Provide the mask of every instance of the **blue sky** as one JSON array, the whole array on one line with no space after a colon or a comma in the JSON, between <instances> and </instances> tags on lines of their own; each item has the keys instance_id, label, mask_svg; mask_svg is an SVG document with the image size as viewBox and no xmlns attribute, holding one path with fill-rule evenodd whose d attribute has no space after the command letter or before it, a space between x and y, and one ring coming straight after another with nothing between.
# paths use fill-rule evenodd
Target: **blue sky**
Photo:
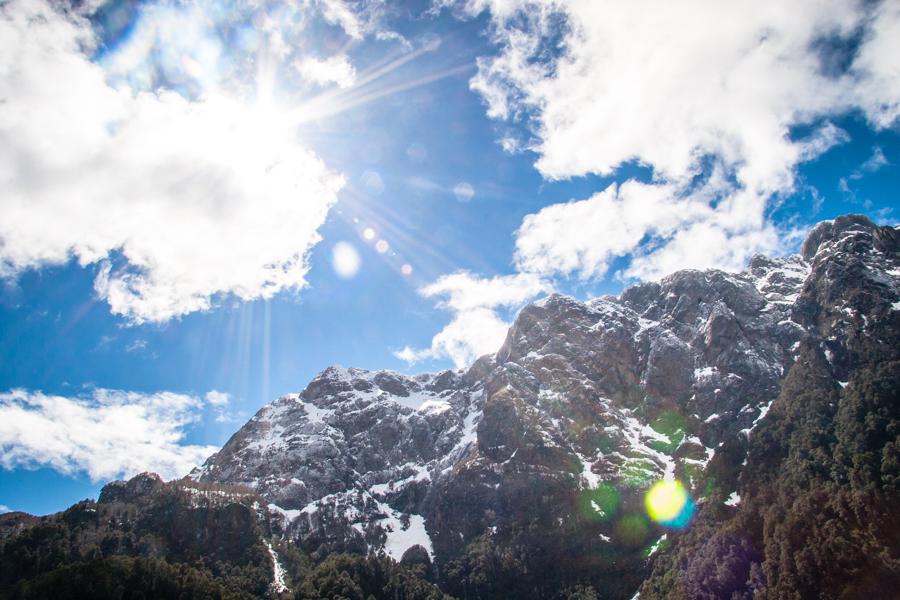
<instances>
[{"instance_id":1,"label":"blue sky","mask_svg":"<svg viewBox=\"0 0 900 600\"><path fill-rule=\"evenodd\" d=\"M459 367L499 345L498 334L524 303L555 289L585 299L684 267L738 268L752 252L790 253L812 223L847 212L861 212L884 224L898 223L898 85L890 37L900 18L889 6L839 2L823 17L763 15L708 15L712 19L733 18L752 40L760 28L775 32L757 53L723 46L720 59L696 66L694 57L726 43L686 24L672 42L660 43L656 26L670 32L682 17L662 14L655 24L606 2L562 7L551 2L348 3L330 1L268 4L255 13L226 2L110 4L68 19L40 2L13 2L3 8L3 37L29 34L0 90L13 99L0 108L0 158L14 166L2 174L0 249L3 276L0 298L0 506L44 515L96 494L104 481L148 468L176 474L222 443L259 408L281 394L300 390L328 364L413 372ZM58 107L54 75L65 72L84 91ZM22 17L39 10L72 38L38 28ZM842 53L837 74L810 64ZM661 55L665 76L640 70ZM348 264L335 265L335 245L352 254ZM620 51L607 53L599 38Z\"/></svg>"}]
</instances>

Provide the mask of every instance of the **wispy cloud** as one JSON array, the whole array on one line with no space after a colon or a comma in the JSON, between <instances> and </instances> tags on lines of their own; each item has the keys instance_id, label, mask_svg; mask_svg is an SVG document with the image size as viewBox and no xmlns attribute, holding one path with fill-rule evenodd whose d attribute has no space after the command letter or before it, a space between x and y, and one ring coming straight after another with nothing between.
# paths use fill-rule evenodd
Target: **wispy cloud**
<instances>
[{"instance_id":1,"label":"wispy cloud","mask_svg":"<svg viewBox=\"0 0 900 600\"><path fill-rule=\"evenodd\" d=\"M241 411L235 413L229 410L232 400L231 394L215 390L211 390L205 394L205 401L211 408L215 415L214 420L217 423L230 423L240 421L244 413Z\"/></svg>"},{"instance_id":2,"label":"wispy cloud","mask_svg":"<svg viewBox=\"0 0 900 600\"><path fill-rule=\"evenodd\" d=\"M125 352L129 353L138 352L143 350L147 348L147 341L143 339L135 339L127 344L125 348Z\"/></svg>"},{"instance_id":3,"label":"wispy cloud","mask_svg":"<svg viewBox=\"0 0 900 600\"><path fill-rule=\"evenodd\" d=\"M168 479L183 476L217 449L213 446L184 444L186 428L198 419L204 402L198 397L167 392L149 394L116 390L96 389L87 397L68 397L18 389L0 395L0 463L5 469L48 467L65 474L83 472L96 481L135 474L144 471L153 471Z\"/></svg>"},{"instance_id":4,"label":"wispy cloud","mask_svg":"<svg viewBox=\"0 0 900 600\"><path fill-rule=\"evenodd\" d=\"M872 155L868 158L856 169L851 173L850 178L855 180L863 178L867 174L874 173L886 166L890 164L880 147L877 146L872 149Z\"/></svg>"}]
</instances>

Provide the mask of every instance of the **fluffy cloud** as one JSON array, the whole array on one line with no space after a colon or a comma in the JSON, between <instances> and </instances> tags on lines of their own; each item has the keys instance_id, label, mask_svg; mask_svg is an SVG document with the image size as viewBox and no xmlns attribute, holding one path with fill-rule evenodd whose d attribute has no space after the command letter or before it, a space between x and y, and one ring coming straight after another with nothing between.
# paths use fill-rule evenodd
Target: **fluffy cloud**
<instances>
[{"instance_id":1,"label":"fluffy cloud","mask_svg":"<svg viewBox=\"0 0 900 600\"><path fill-rule=\"evenodd\" d=\"M215 446L183 445L185 427L195 421L203 403L200 398L167 392L148 394L113 390L97 389L89 398L73 398L20 390L0 394L0 465L7 469L19 467L49 467L65 474L84 472L94 481L130 476L143 471L153 471L168 479L183 476L217 450Z\"/></svg>"},{"instance_id":2,"label":"fluffy cloud","mask_svg":"<svg viewBox=\"0 0 900 600\"><path fill-rule=\"evenodd\" d=\"M767 215L773 198L793 192L797 167L849 138L826 119L859 109L876 128L894 124L900 112L900 9L895 2L877 4L847 0L805 0L788 4L745 1L710 3L697 0L664 3L536 0L472 0L463 4L470 14L490 10L497 55L479 59L479 71L470 86L484 97L490 117L528 123L533 132L538 171L550 179L614 172L630 161L652 168L652 182L613 187L587 200L549 207L525 219L517 239L517 263L521 269L586 277L602 276L613 257L632 256L631 277L656 277L686 266L738 269L752 252L781 250L779 236ZM813 132L802 139L792 134L802 125Z\"/></svg>"},{"instance_id":3,"label":"fluffy cloud","mask_svg":"<svg viewBox=\"0 0 900 600\"><path fill-rule=\"evenodd\" d=\"M515 262L520 271L538 274L546 278L561 275L586 279L603 277L614 259L631 254L630 264L622 275L628 278L654 279L683 268L720 268L739 271L755 253L780 249L786 240L773 225L753 216L760 214L764 200L757 195L739 192L728 198L721 198L715 208L710 204L718 186L715 179L712 184L684 195L673 185L646 183L630 180L618 186L614 184L585 200L551 205L534 214L526 216L516 235Z\"/></svg>"},{"instance_id":4,"label":"fluffy cloud","mask_svg":"<svg viewBox=\"0 0 900 600\"><path fill-rule=\"evenodd\" d=\"M230 396L228 393L212 390L206 393L205 398L206 402L215 407L224 407L228 405L230 401Z\"/></svg>"},{"instance_id":5,"label":"fluffy cloud","mask_svg":"<svg viewBox=\"0 0 900 600\"><path fill-rule=\"evenodd\" d=\"M820 44L850 37L867 17L860 3L844 0L807 0L787 6L745 1L712 4L698 0L654 4L651 11L645 2L574 1L499 1L486 4L495 10L495 39L502 49L497 57L482 59L472 87L484 93L492 116L505 117L518 110L533 114L539 139L537 168L550 179L592 173L608 174L625 162L633 159L652 166L658 177L678 182L697 175L701 158L712 155L734 170L745 185L754 189L780 189L791 180L791 169L800 157L800 148L788 138L790 127L855 106L858 95L853 91L860 77L824 71ZM562 35L562 55L555 60L541 59L552 36ZM884 98L884 86L877 86L878 98ZM876 56L890 60L883 50ZM525 20L512 16L533 15Z\"/></svg>"},{"instance_id":6,"label":"fluffy cloud","mask_svg":"<svg viewBox=\"0 0 900 600\"><path fill-rule=\"evenodd\" d=\"M408 346L395 353L398 358L412 363L425 359L450 358L458 369L464 367L483 355L497 351L503 343L509 324L498 315L497 310L501 308L517 307L539 294L548 290L547 284L535 275L509 275L490 278L480 278L462 271L442 277L419 291L424 296L442 298L437 306L453 313L452 321L433 338L430 348L415 350Z\"/></svg>"},{"instance_id":7,"label":"fluffy cloud","mask_svg":"<svg viewBox=\"0 0 900 600\"><path fill-rule=\"evenodd\" d=\"M360 14L350 8L347 3L342 0L319 0L319 4L322 8L323 16L330 23L340 26L349 37L357 39L362 39L366 26Z\"/></svg>"},{"instance_id":8,"label":"fluffy cloud","mask_svg":"<svg viewBox=\"0 0 900 600\"><path fill-rule=\"evenodd\" d=\"M272 106L257 110L223 93L212 91L193 101L169 91L135 93L108 85L105 72L87 57L95 41L87 23L72 15L63 16L43 2L19 2L3 4L0 16L0 172L0 275L13 276L25 269L77 259L80 264L101 264L95 287L114 312L135 322L160 321L209 307L217 295L230 293L242 299L267 298L284 289L304 286L307 253L320 240L317 232L344 181L298 143Z\"/></svg>"},{"instance_id":9,"label":"fluffy cloud","mask_svg":"<svg viewBox=\"0 0 900 600\"><path fill-rule=\"evenodd\" d=\"M880 127L891 127L900 117L900 4L886 0L876 5L869 21L869 29L864 42L854 63L856 101L872 121Z\"/></svg>"}]
</instances>

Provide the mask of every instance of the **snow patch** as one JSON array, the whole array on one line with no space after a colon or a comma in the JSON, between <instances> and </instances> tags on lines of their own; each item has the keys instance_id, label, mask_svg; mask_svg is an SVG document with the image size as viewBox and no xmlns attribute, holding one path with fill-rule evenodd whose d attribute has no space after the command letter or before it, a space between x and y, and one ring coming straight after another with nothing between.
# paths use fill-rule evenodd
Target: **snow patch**
<instances>
[{"instance_id":1,"label":"snow patch","mask_svg":"<svg viewBox=\"0 0 900 600\"><path fill-rule=\"evenodd\" d=\"M415 545L419 545L426 549L430 557L434 557L433 545L425 527L425 519L421 515L409 514L409 522L408 527L404 528L399 513L386 504L376 500L379 510L387 514L386 518L377 521L386 531L387 538L385 544L385 552L399 562L405 551Z\"/></svg>"},{"instance_id":2,"label":"snow patch","mask_svg":"<svg viewBox=\"0 0 900 600\"><path fill-rule=\"evenodd\" d=\"M656 551L657 552L660 546L667 538L667 534L663 534L651 547L647 555L648 557L653 555Z\"/></svg>"},{"instance_id":3,"label":"snow patch","mask_svg":"<svg viewBox=\"0 0 900 600\"><path fill-rule=\"evenodd\" d=\"M588 458L581 454L576 452L576 455L581 463L582 467L581 477L588 489L596 488L602 482L602 477L591 470L592 462ZM595 505L595 510L596 508L600 513L599 508Z\"/></svg>"},{"instance_id":4,"label":"snow patch","mask_svg":"<svg viewBox=\"0 0 900 600\"><path fill-rule=\"evenodd\" d=\"M750 429L754 429L761 420L766 416L770 409L774 401L774 399L766 405L760 409L760 413L753 422Z\"/></svg>"},{"instance_id":5,"label":"snow patch","mask_svg":"<svg viewBox=\"0 0 900 600\"><path fill-rule=\"evenodd\" d=\"M421 413L431 415L436 415L443 414L452 408L448 401L430 399L425 401L416 409Z\"/></svg>"},{"instance_id":6,"label":"snow patch","mask_svg":"<svg viewBox=\"0 0 900 600\"><path fill-rule=\"evenodd\" d=\"M284 523L288 525L298 518L303 511L296 509L290 510L284 509L272 503L267 505L270 512L279 515Z\"/></svg>"},{"instance_id":7,"label":"snow patch","mask_svg":"<svg viewBox=\"0 0 900 600\"><path fill-rule=\"evenodd\" d=\"M285 572L271 543L266 540L265 544L267 548L273 564L273 576L272 587L275 592L279 594L287 592L288 589L285 583Z\"/></svg>"},{"instance_id":8,"label":"snow patch","mask_svg":"<svg viewBox=\"0 0 900 600\"><path fill-rule=\"evenodd\" d=\"M694 376L695 380L703 379L712 377L717 371L716 367L709 366L701 368L694 370Z\"/></svg>"}]
</instances>

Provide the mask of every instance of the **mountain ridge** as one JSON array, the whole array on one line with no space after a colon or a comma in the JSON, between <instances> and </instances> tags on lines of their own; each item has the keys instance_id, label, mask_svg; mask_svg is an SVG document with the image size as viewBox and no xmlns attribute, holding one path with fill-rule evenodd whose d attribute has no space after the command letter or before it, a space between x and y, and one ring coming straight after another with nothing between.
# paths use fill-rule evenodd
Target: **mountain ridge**
<instances>
[{"instance_id":1,"label":"mountain ridge","mask_svg":"<svg viewBox=\"0 0 900 600\"><path fill-rule=\"evenodd\" d=\"M861 520L847 530L883 553L900 548L900 541L862 534L897 489L890 469L900 464L897 417L891 403L900 337L900 232L854 214L815 225L798 254L782 258L754 257L742 273L688 270L584 302L555 293L520 310L500 350L464 370L407 376L392 372L329 366L300 393L285 395L264 407L181 485L222 485L249 490L265 515L270 538L319 559L337 552L384 553L399 561L417 555L426 576L454 596L488 598L631 598L640 587L641 598L780 598L815 593L850 599L873 585L835 566L831 593L798 575L804 568L777 563L772 532L790 519L776 510L798 483L833 490L836 498L857 487L871 500L856 503ZM648 518L644 498L654 482L678 480L690 495L690 524L685 530ZM900 578L897 564L881 561L873 569L883 581ZM102 502L126 484L109 484L100 498ZM852 564L869 564L848 549Z\"/></svg>"}]
</instances>

